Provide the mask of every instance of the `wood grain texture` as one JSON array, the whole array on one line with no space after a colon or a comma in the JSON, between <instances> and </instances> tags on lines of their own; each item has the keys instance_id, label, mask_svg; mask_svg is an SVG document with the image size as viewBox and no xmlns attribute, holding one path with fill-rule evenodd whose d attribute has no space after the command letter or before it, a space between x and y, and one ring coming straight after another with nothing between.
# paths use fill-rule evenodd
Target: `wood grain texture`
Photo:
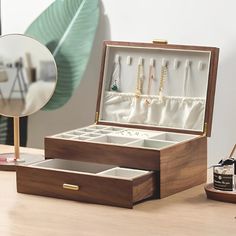
<instances>
[{"instance_id":1,"label":"wood grain texture","mask_svg":"<svg viewBox=\"0 0 236 236\"><path fill-rule=\"evenodd\" d=\"M82 161L116 165L122 167L127 167L140 169L147 170L160 170L159 162L160 158L159 154L160 152L156 150L144 149L137 148L131 147L110 145L86 142L74 140L68 140L50 137L45 137L45 158L60 158L65 159Z\"/></svg>"},{"instance_id":2,"label":"wood grain texture","mask_svg":"<svg viewBox=\"0 0 236 236\"><path fill-rule=\"evenodd\" d=\"M104 41L103 48L102 64L101 65L100 81L98 90L98 94L96 112L99 113L101 104L103 84L104 74L104 68L105 64L107 47L110 46L131 47L156 48L176 49L181 50L205 51L211 52L210 68L209 75L207 92L206 107L204 123L207 123L208 128L207 132L207 136L210 137L211 133L213 114L214 102L216 83L217 72L218 64L219 52L219 48L213 47L204 46L184 45L169 44L147 43L126 42L114 41ZM203 134L203 132L193 131L189 130L173 129L169 128L169 129L154 126L152 127L148 127L140 125L134 124L127 125L119 124L111 122L97 121L98 124L118 126L137 128L146 129L150 129L160 131L170 131L182 133L194 134L198 135L199 134Z\"/></svg>"},{"instance_id":3,"label":"wood grain texture","mask_svg":"<svg viewBox=\"0 0 236 236\"><path fill-rule=\"evenodd\" d=\"M220 191L215 189L212 183L210 184L206 184L204 188L208 198L214 200L225 202L236 203L236 192L234 191Z\"/></svg>"},{"instance_id":4,"label":"wood grain texture","mask_svg":"<svg viewBox=\"0 0 236 236\"><path fill-rule=\"evenodd\" d=\"M150 173L142 177L137 177L133 187L133 180L119 179L110 177L106 177L95 175L91 175L79 173L70 173L65 171L49 170L38 168L18 166L17 169L17 191L20 193L24 193L72 200L116 206L130 208L132 208L134 202L153 196L155 189L153 178L154 174ZM79 191L64 189L63 184L75 185L79 187Z\"/></svg>"},{"instance_id":5,"label":"wood grain texture","mask_svg":"<svg viewBox=\"0 0 236 236\"><path fill-rule=\"evenodd\" d=\"M1 204L0 217L0 235L3 236L63 236L67 235L72 236L118 236L122 235L127 236L142 236L146 235L151 236L163 235L170 236L181 236L185 235L198 236L220 236L224 235L231 236L235 236L236 228L235 219L236 215L235 210L235 205L218 201L207 199L203 184L185 191L160 200L153 200L143 202L134 206L133 210L116 207L112 207L64 200L17 193L16 188L16 176L14 172L8 172L0 171L0 200ZM1 152L12 152L13 147L0 145ZM33 150L33 153L42 153L42 150ZM212 170L209 170L208 178L212 176ZM222 216L219 225L219 216Z\"/></svg>"},{"instance_id":6,"label":"wood grain texture","mask_svg":"<svg viewBox=\"0 0 236 236\"><path fill-rule=\"evenodd\" d=\"M160 197L162 198L176 193L206 182L207 170L207 137L201 137L194 140L189 141L182 144L179 144L169 148L161 151L160 165Z\"/></svg>"},{"instance_id":7,"label":"wood grain texture","mask_svg":"<svg viewBox=\"0 0 236 236\"><path fill-rule=\"evenodd\" d=\"M210 137L211 135L212 126L213 114L214 107L215 93L217 76L217 72L219 55L219 49L217 48L215 48L211 50L211 58L210 65L209 78L208 82L207 95L205 117L205 121L203 122L207 123L207 136Z\"/></svg>"},{"instance_id":8,"label":"wood grain texture","mask_svg":"<svg viewBox=\"0 0 236 236\"><path fill-rule=\"evenodd\" d=\"M24 193L59 198L79 201L102 204L131 208L132 208L133 204L132 195L132 182L128 180L107 178L99 176L95 176L71 173L66 172L62 172L54 170L46 170L34 168L26 167L17 167L17 191L20 193ZM77 191L63 189L63 184L65 183L73 185L77 185L81 188Z\"/></svg>"},{"instance_id":9,"label":"wood grain texture","mask_svg":"<svg viewBox=\"0 0 236 236\"><path fill-rule=\"evenodd\" d=\"M82 161L116 165L120 166L155 171L161 176L155 179L158 187L156 196L162 198L203 183L206 181L207 158L207 137L200 136L192 140L177 144L159 151L155 150L125 147L116 146L77 141L57 139L49 137L45 139L45 154L46 158L57 158L77 160Z\"/></svg>"},{"instance_id":10,"label":"wood grain texture","mask_svg":"<svg viewBox=\"0 0 236 236\"><path fill-rule=\"evenodd\" d=\"M96 109L96 113L100 114L99 113L100 109L101 98L103 83L103 79L105 67L106 54L107 50L106 41L104 41L103 44L103 49L101 63L100 72L100 76L98 90L97 100ZM96 120L99 117L96 117L98 115L95 115L95 122L99 123L98 122L98 120Z\"/></svg>"},{"instance_id":11,"label":"wood grain texture","mask_svg":"<svg viewBox=\"0 0 236 236\"><path fill-rule=\"evenodd\" d=\"M211 51L217 49L216 47L204 46L186 45L168 44L149 43L135 42L116 41L111 41L107 40L103 42L105 46L119 46L138 47L142 47L146 48L148 47L157 48L176 49L188 50L207 51Z\"/></svg>"},{"instance_id":12,"label":"wood grain texture","mask_svg":"<svg viewBox=\"0 0 236 236\"><path fill-rule=\"evenodd\" d=\"M159 188L156 178L155 174L151 175L153 176L148 175L142 176L144 177L136 178L133 182L133 200L135 203L145 199L147 198L154 197L152 198L156 197L156 193Z\"/></svg>"}]
</instances>

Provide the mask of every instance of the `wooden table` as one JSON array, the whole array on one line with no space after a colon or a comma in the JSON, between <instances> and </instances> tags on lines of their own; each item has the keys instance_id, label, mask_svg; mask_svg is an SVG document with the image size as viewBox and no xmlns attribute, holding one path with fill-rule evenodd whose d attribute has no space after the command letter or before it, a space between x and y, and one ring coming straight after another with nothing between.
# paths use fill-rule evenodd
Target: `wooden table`
<instances>
[{"instance_id":1,"label":"wooden table","mask_svg":"<svg viewBox=\"0 0 236 236\"><path fill-rule=\"evenodd\" d=\"M14 172L0 172L0 236L75 236L111 236L150 236L169 235L173 236L212 235L228 236L232 235L236 235L236 204L224 203L206 199L206 196L202 185L164 199L148 201L135 206L133 210L106 206L89 204L43 197L20 194L16 193L16 180ZM9 152L14 149L10 147L0 145L0 153ZM37 153L43 153L39 150L25 149L23 150Z\"/></svg>"}]
</instances>

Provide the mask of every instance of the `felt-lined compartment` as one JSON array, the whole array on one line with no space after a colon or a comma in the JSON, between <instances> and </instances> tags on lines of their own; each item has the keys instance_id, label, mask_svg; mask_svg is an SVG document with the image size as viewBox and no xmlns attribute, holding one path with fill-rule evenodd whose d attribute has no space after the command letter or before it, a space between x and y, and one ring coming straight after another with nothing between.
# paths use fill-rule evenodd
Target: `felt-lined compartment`
<instances>
[{"instance_id":1,"label":"felt-lined compartment","mask_svg":"<svg viewBox=\"0 0 236 236\"><path fill-rule=\"evenodd\" d=\"M200 131L204 125L205 103L205 99L201 98L171 97L170 96L166 97L160 98L160 96L153 96L141 95L138 99L135 94L130 94L111 92L106 92L104 95L104 107L102 112L104 120L108 120L115 123L126 124L139 124L150 126L148 125L163 127L183 129L194 130ZM149 104L146 103L148 98Z\"/></svg>"},{"instance_id":2,"label":"felt-lined compartment","mask_svg":"<svg viewBox=\"0 0 236 236\"><path fill-rule=\"evenodd\" d=\"M77 161L68 160L56 159L50 159L34 164L32 164L31 167L41 168L46 169L62 171L67 172L82 173L92 175L97 175L106 177L117 178L132 180L135 178L140 177L148 173L150 173L150 171L141 170L137 170L128 168L123 168L110 165L101 164L93 163L89 163Z\"/></svg>"},{"instance_id":3,"label":"felt-lined compartment","mask_svg":"<svg viewBox=\"0 0 236 236\"><path fill-rule=\"evenodd\" d=\"M176 144L194 139L200 136L196 135L183 134L170 132L165 132L139 129L125 128L110 126L98 126L96 129L96 125L91 125L93 126L84 127L80 129L73 130L53 136L54 138L65 139L76 141L82 141L96 143L112 145L124 146L144 148L149 148L153 149L158 150L169 147ZM68 135L72 133L74 135Z\"/></svg>"},{"instance_id":4,"label":"felt-lined compartment","mask_svg":"<svg viewBox=\"0 0 236 236\"><path fill-rule=\"evenodd\" d=\"M116 45L111 45L107 44L104 64L103 81L99 114L99 122L106 123L112 123L130 125L138 125L202 132L204 129L204 124L206 108L206 102L211 56L211 51L166 48ZM119 57L120 67L120 86L119 91L115 92L110 89L109 85L111 81L117 56ZM143 90L141 96L137 97L135 92L137 83L138 66L142 60L144 71ZM163 94L158 94L160 83L160 76L162 65L167 65L168 71L168 77L164 84ZM149 81L148 74L149 74L150 61L154 61L155 69L155 78L152 82L150 91L148 93L148 85ZM132 64L127 64L127 57L131 57Z\"/></svg>"},{"instance_id":5,"label":"felt-lined compartment","mask_svg":"<svg viewBox=\"0 0 236 236\"><path fill-rule=\"evenodd\" d=\"M127 168L114 167L114 168L103 171L97 174L99 175L112 177L116 177L130 179L136 178L141 176L147 173L147 171L131 169Z\"/></svg>"}]
</instances>

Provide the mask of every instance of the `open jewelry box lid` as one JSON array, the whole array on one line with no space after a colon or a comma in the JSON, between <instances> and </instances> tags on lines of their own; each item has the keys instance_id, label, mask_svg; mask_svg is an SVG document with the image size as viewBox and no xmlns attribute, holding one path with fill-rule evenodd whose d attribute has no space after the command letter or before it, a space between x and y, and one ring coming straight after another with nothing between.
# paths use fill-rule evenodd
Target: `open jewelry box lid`
<instances>
[{"instance_id":1,"label":"open jewelry box lid","mask_svg":"<svg viewBox=\"0 0 236 236\"><path fill-rule=\"evenodd\" d=\"M160 43L135 43L125 42L105 41L104 46L99 87L96 114L96 123L98 124L166 131L195 134L204 134L209 137L211 133L218 61L219 49L214 47L175 45L171 45ZM137 89L142 93L137 95ZM117 90L114 91L112 86L115 86ZM140 71L142 72L141 78Z\"/></svg>"}]
</instances>

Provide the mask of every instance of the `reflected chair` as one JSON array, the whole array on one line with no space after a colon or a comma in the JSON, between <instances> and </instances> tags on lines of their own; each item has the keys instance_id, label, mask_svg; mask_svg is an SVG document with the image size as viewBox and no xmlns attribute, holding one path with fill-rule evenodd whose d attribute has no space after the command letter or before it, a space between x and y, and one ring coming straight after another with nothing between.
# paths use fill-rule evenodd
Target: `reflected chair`
<instances>
[{"instance_id":1,"label":"reflected chair","mask_svg":"<svg viewBox=\"0 0 236 236\"><path fill-rule=\"evenodd\" d=\"M5 70L1 65L0 68L0 83L4 83L8 82L8 76ZM1 84L0 86L0 95L3 102L4 103L5 103L5 99L1 88Z\"/></svg>"},{"instance_id":2,"label":"reflected chair","mask_svg":"<svg viewBox=\"0 0 236 236\"><path fill-rule=\"evenodd\" d=\"M25 101L25 95L27 92L28 88L26 83L25 80L23 72L23 60L21 57L18 62L15 63L15 66L17 70L15 79L13 83L12 87L10 91L9 97L8 99L10 100L12 96L13 93L15 93L19 92L21 96L22 101ZM18 82L19 89L16 89L16 85Z\"/></svg>"}]
</instances>

